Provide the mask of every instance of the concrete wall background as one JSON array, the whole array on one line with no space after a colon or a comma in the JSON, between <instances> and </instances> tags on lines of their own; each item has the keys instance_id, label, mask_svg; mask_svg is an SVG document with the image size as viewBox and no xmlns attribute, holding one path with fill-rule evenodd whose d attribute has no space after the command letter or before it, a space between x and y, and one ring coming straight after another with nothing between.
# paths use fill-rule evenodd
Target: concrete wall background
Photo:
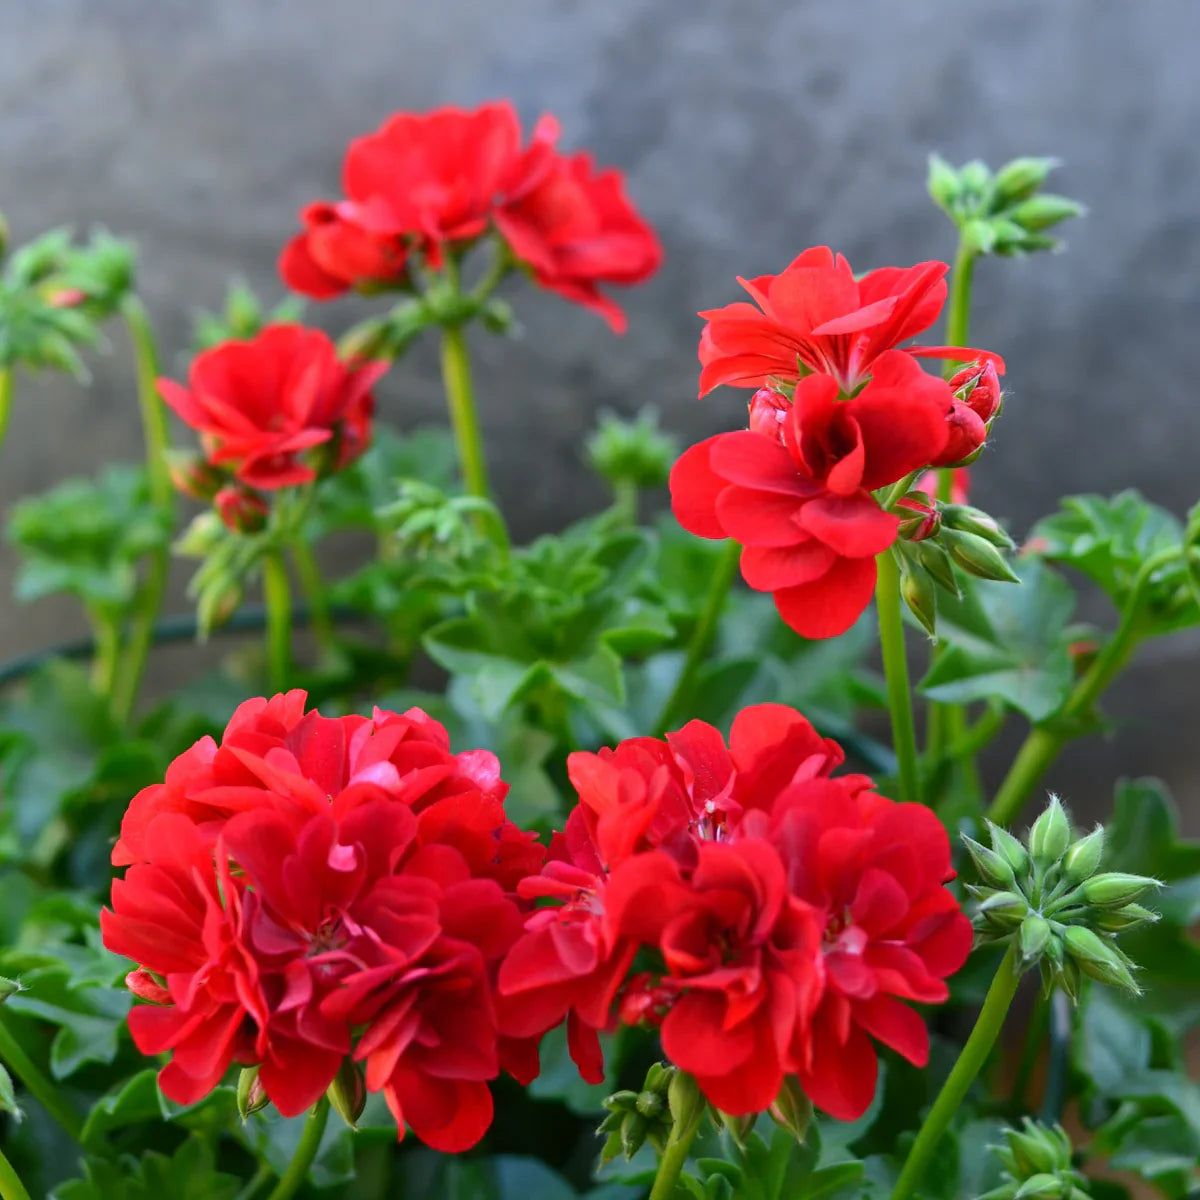
<instances>
[{"instance_id":1,"label":"concrete wall background","mask_svg":"<svg viewBox=\"0 0 1200 1200\"><path fill-rule=\"evenodd\" d=\"M733 394L694 401L696 309L735 299L734 275L776 270L803 245L830 241L859 268L951 254L951 228L923 196L924 156L934 148L956 163L976 154L995 164L1019 153L1056 153L1066 161L1055 184L1090 205L1091 217L1068 227L1069 254L981 265L973 340L1007 355L1012 402L976 477L977 499L1022 531L1064 491L1136 487L1180 513L1200 495L1200 411L1195 384L1200 357L1200 74L1194 70L1200 7L1187 0L1151 4L1018 0L807 0L500 0L337 0L6 0L0 55L0 204L18 241L56 223L100 224L139 241L143 290L172 368L182 367L191 310L219 303L228 277L239 273L268 298L279 293L272 263L303 202L336 192L342 146L394 110L511 95L528 122L547 109L561 117L566 145L584 146L628 172L630 190L664 238L668 264L653 282L624 296L631 332L617 340L592 315L523 288L516 299L525 339L477 346L489 452L503 502L524 534L596 506L600 489L578 482L578 447L598 408L658 404L665 422L692 440L727 425ZM22 382L0 473L0 505L107 460L140 453L131 363L118 330L109 356L92 358L94 385L84 392L62 378ZM1114 699L1121 735L1068 755L1055 781L1069 794L1105 789L1115 773L1164 773L1194 807L1200 760L1183 731L1195 724L1200 638L1183 635L1148 650ZM436 365L428 346L395 371L380 396L385 415L404 424L441 419ZM0 654L9 655L77 631L69 604L22 610L0 599ZM336 331L359 314L354 303L310 309L310 316ZM12 559L0 555L0 598L10 593Z\"/></svg>"}]
</instances>

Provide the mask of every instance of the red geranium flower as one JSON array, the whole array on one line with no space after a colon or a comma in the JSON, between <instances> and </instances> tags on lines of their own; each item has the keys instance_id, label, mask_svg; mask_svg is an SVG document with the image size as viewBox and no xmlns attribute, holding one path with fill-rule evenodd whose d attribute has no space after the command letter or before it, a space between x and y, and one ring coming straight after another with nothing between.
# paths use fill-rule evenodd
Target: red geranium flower
<instances>
[{"instance_id":1,"label":"red geranium flower","mask_svg":"<svg viewBox=\"0 0 1200 1200\"><path fill-rule=\"evenodd\" d=\"M946 444L952 395L946 382L927 374L906 354L891 350L875 359L871 381L852 399L842 400L834 377L814 374L798 382L791 407L774 407L758 394L751 413L752 429L717 435L691 448L675 463L670 480L673 510L682 527L705 538L731 537L744 546L740 570L752 589L772 592L784 622L803 636L818 638L844 633L868 604L876 581L875 557L894 542L900 518L882 509L871 493L936 460Z\"/></svg>"},{"instance_id":2,"label":"red geranium flower","mask_svg":"<svg viewBox=\"0 0 1200 1200\"><path fill-rule=\"evenodd\" d=\"M843 757L837 744L819 737L803 717L782 705L760 705L738 714L727 747L717 730L696 720L663 741L638 737L597 755L573 755L571 774L581 797L542 874L521 884L522 893L559 903L534 912L500 970L501 1027L528 1037L567 1020L572 1053L586 1079L598 1080L602 1067L596 1033L624 1019L661 1025L664 1050L672 1061L695 1075L708 1100L730 1114L761 1112L774 1101L786 1076L797 1075L815 1103L844 1120L860 1115L873 1096L876 1065L871 1035L919 1062L928 1051L923 1022L902 1001L940 1002L946 995L944 978L962 964L971 943L971 925L943 884L951 877L948 836L929 810L880 798L865 776L829 776Z\"/></svg>"},{"instance_id":3,"label":"red geranium flower","mask_svg":"<svg viewBox=\"0 0 1200 1200\"><path fill-rule=\"evenodd\" d=\"M652 228L640 216L626 195L622 175L612 168L595 173L590 156L582 153L567 157L555 154L546 171L526 170L521 186L514 188L495 215L496 225L517 260L529 267L537 284L603 315L615 332L623 332L627 323L619 307L599 291L598 284L632 285L643 282L661 266L662 248Z\"/></svg>"},{"instance_id":4,"label":"red geranium flower","mask_svg":"<svg viewBox=\"0 0 1200 1200\"><path fill-rule=\"evenodd\" d=\"M562 155L555 148L559 123L546 115L537 123L530 143L522 149L519 119L511 103L502 100L470 111L447 107L428 114L395 114L375 133L354 140L347 151L343 173L344 201L309 205L300 213L305 229L288 243L279 260L280 273L290 288L321 300L353 288L368 291L406 281L409 255L419 251L436 270L442 264L446 245L467 245L495 228L540 285L602 314L618 332L624 327L622 313L597 287L601 284L633 285L649 277L662 261L657 237L626 197L621 174L613 169L596 172L588 154Z\"/></svg>"},{"instance_id":5,"label":"red geranium flower","mask_svg":"<svg viewBox=\"0 0 1200 1200\"><path fill-rule=\"evenodd\" d=\"M742 302L699 313L707 322L699 345L701 397L719 385L758 387L773 377L790 383L808 370L831 375L848 396L871 374L877 357L932 326L946 301L945 263L930 261L907 268L881 268L856 279L847 260L824 246L803 251L781 274L739 280L755 304ZM905 353L961 360L988 357L1004 368L997 356L966 348L908 347Z\"/></svg>"},{"instance_id":6,"label":"red geranium flower","mask_svg":"<svg viewBox=\"0 0 1200 1200\"><path fill-rule=\"evenodd\" d=\"M419 710L335 719L304 711L304 692L243 704L219 745L207 738L173 764L165 784L141 792L128 812L114 860L133 863L101 918L105 944L140 964L128 979L133 991L152 1005L133 1008L129 1028L144 1053L174 1052L160 1079L166 1095L191 1104L212 1089L233 1062L258 1066L263 1089L284 1115L296 1115L320 1098L349 1054L366 1064L366 1086L383 1093L398 1122L441 1151L456 1152L476 1143L491 1122L489 1082L502 1067L527 1074L528 1059L501 1037L492 994L500 960L522 932L522 917L511 890L543 860L539 847L507 821L501 804L505 789L491 754L452 755L443 728Z\"/></svg>"},{"instance_id":7,"label":"red geranium flower","mask_svg":"<svg viewBox=\"0 0 1200 1200\"><path fill-rule=\"evenodd\" d=\"M385 362L347 364L338 359L335 345L325 332L296 325L270 325L249 341L229 341L205 351L193 359L187 387L166 378L157 382L164 400L188 425L200 432L213 465L233 465L237 479L255 488L272 489L307 483L319 474L306 456L315 447L329 444L334 452L328 467L338 469L364 450L369 440L369 420L374 404L371 388L389 367Z\"/></svg>"}]
</instances>

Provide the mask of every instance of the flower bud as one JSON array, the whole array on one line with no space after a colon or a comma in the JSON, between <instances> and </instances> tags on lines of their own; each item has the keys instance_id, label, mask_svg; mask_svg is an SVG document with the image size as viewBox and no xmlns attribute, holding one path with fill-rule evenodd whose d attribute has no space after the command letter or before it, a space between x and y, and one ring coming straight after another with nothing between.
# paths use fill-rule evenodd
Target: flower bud
<instances>
[{"instance_id":1,"label":"flower bud","mask_svg":"<svg viewBox=\"0 0 1200 1200\"><path fill-rule=\"evenodd\" d=\"M786 396L770 386L756 390L749 403L749 428L753 431L770 437L777 442L782 442L782 430L791 406Z\"/></svg>"},{"instance_id":2,"label":"flower bud","mask_svg":"<svg viewBox=\"0 0 1200 1200\"><path fill-rule=\"evenodd\" d=\"M1111 872L1093 876L1083 883L1080 890L1087 903L1097 908L1109 909L1120 908L1139 899L1161 885L1157 880L1143 876L1119 872Z\"/></svg>"},{"instance_id":3,"label":"flower bud","mask_svg":"<svg viewBox=\"0 0 1200 1200\"><path fill-rule=\"evenodd\" d=\"M639 1113L649 1119L653 1119L659 1117L667 1107L666 1102L662 1095L655 1091L643 1091L636 1096L635 1107Z\"/></svg>"},{"instance_id":4,"label":"flower bud","mask_svg":"<svg viewBox=\"0 0 1200 1200\"><path fill-rule=\"evenodd\" d=\"M985 422L969 405L955 400L947 417L949 434L945 449L931 465L941 467L967 465L982 447L986 439L988 430Z\"/></svg>"},{"instance_id":5,"label":"flower bud","mask_svg":"<svg viewBox=\"0 0 1200 1200\"><path fill-rule=\"evenodd\" d=\"M243 1122L247 1121L249 1116L265 1108L270 1102L259 1078L259 1068L255 1066L242 1069L239 1075L236 1091L237 1110Z\"/></svg>"},{"instance_id":6,"label":"flower bud","mask_svg":"<svg viewBox=\"0 0 1200 1200\"><path fill-rule=\"evenodd\" d=\"M631 1160L645 1142L649 1129L648 1121L642 1115L635 1111L629 1111L623 1119L620 1131L622 1151L627 1160Z\"/></svg>"},{"instance_id":7,"label":"flower bud","mask_svg":"<svg viewBox=\"0 0 1200 1200\"><path fill-rule=\"evenodd\" d=\"M896 511L901 520L898 533L901 539L912 542L919 542L937 534L941 524L940 513L927 494L918 490L912 490L897 502Z\"/></svg>"},{"instance_id":8,"label":"flower bud","mask_svg":"<svg viewBox=\"0 0 1200 1200\"><path fill-rule=\"evenodd\" d=\"M991 421L1000 411L1002 396L998 373L993 360L990 359L972 364L955 374L949 381L949 385L958 400L965 404L985 423Z\"/></svg>"},{"instance_id":9,"label":"flower bud","mask_svg":"<svg viewBox=\"0 0 1200 1200\"><path fill-rule=\"evenodd\" d=\"M365 1083L360 1067L350 1059L344 1059L326 1093L332 1107L351 1129L355 1129L365 1107L367 1097Z\"/></svg>"},{"instance_id":10,"label":"flower bud","mask_svg":"<svg viewBox=\"0 0 1200 1200\"><path fill-rule=\"evenodd\" d=\"M953 564L945 549L938 541L928 540L913 544L917 560L933 579L936 584L957 598L961 593L954 571Z\"/></svg>"},{"instance_id":11,"label":"flower bud","mask_svg":"<svg viewBox=\"0 0 1200 1200\"><path fill-rule=\"evenodd\" d=\"M706 1102L695 1079L689 1073L676 1069L671 1077L668 1089L668 1100L670 1112L675 1130L690 1128L693 1123L697 1121L704 1110Z\"/></svg>"},{"instance_id":12,"label":"flower bud","mask_svg":"<svg viewBox=\"0 0 1200 1200\"><path fill-rule=\"evenodd\" d=\"M0 1003L4 1002L11 996L18 993L22 990L22 985L17 981L6 977L0 976Z\"/></svg>"},{"instance_id":13,"label":"flower bud","mask_svg":"<svg viewBox=\"0 0 1200 1200\"><path fill-rule=\"evenodd\" d=\"M1068 847L1063 860L1064 875L1069 883L1076 885L1091 877L1099 867L1104 848L1104 829L1098 825L1088 836L1077 840Z\"/></svg>"},{"instance_id":14,"label":"flower bud","mask_svg":"<svg viewBox=\"0 0 1200 1200\"><path fill-rule=\"evenodd\" d=\"M1085 926L1067 926L1062 936L1066 951L1086 975L1108 985L1118 987L1135 994L1141 994L1124 957L1116 947Z\"/></svg>"},{"instance_id":15,"label":"flower bud","mask_svg":"<svg viewBox=\"0 0 1200 1200\"><path fill-rule=\"evenodd\" d=\"M1006 1134L1016 1174L1027 1177L1043 1173L1051 1174L1061 1169L1069 1169L1071 1164L1071 1145L1066 1141L1065 1152L1054 1131L1026 1118L1022 1132L1010 1131Z\"/></svg>"},{"instance_id":16,"label":"flower bud","mask_svg":"<svg viewBox=\"0 0 1200 1200\"><path fill-rule=\"evenodd\" d=\"M1030 860L1026 849L1016 837L998 825L988 822L989 835L993 850L1005 859L1012 868L1015 874L1022 875L1028 870Z\"/></svg>"},{"instance_id":17,"label":"flower bud","mask_svg":"<svg viewBox=\"0 0 1200 1200\"><path fill-rule=\"evenodd\" d=\"M936 154L930 154L928 162L927 188L931 197L937 205L953 215L959 199L960 191L959 175L950 164Z\"/></svg>"},{"instance_id":18,"label":"flower bud","mask_svg":"<svg viewBox=\"0 0 1200 1200\"><path fill-rule=\"evenodd\" d=\"M1085 207L1066 197L1053 194L1040 194L1029 198L1014 206L1009 212L1009 219L1026 231L1040 231L1051 227L1067 219L1084 215L1086 211Z\"/></svg>"},{"instance_id":19,"label":"flower bud","mask_svg":"<svg viewBox=\"0 0 1200 1200\"><path fill-rule=\"evenodd\" d=\"M1014 1200L1065 1200L1071 1194L1064 1190L1063 1182L1055 1175L1044 1173L1032 1175L1023 1182L1014 1194Z\"/></svg>"},{"instance_id":20,"label":"flower bud","mask_svg":"<svg viewBox=\"0 0 1200 1200\"><path fill-rule=\"evenodd\" d=\"M1027 900L1020 893L1013 891L1001 891L989 895L979 906L978 913L988 923L1003 929L1014 929L1021 925L1030 912Z\"/></svg>"},{"instance_id":21,"label":"flower bud","mask_svg":"<svg viewBox=\"0 0 1200 1200\"><path fill-rule=\"evenodd\" d=\"M1006 208L1031 196L1043 185L1050 172L1059 165L1059 160L1051 157L1026 156L1012 160L996 172L993 183L997 207Z\"/></svg>"},{"instance_id":22,"label":"flower bud","mask_svg":"<svg viewBox=\"0 0 1200 1200\"><path fill-rule=\"evenodd\" d=\"M756 1121L756 1114L733 1115L716 1109L715 1114L715 1121L719 1126L727 1131L737 1146L744 1148L746 1141L753 1129Z\"/></svg>"},{"instance_id":23,"label":"flower bud","mask_svg":"<svg viewBox=\"0 0 1200 1200\"><path fill-rule=\"evenodd\" d=\"M1102 910L1094 914L1093 923L1099 931L1116 934L1135 928L1144 924L1157 922L1161 915L1134 902L1117 909Z\"/></svg>"},{"instance_id":24,"label":"flower bud","mask_svg":"<svg viewBox=\"0 0 1200 1200\"><path fill-rule=\"evenodd\" d=\"M812 1103L804 1092L795 1076L786 1076L780 1091L768 1111L775 1123L792 1134L797 1142L803 1142L813 1115Z\"/></svg>"},{"instance_id":25,"label":"flower bud","mask_svg":"<svg viewBox=\"0 0 1200 1200\"><path fill-rule=\"evenodd\" d=\"M203 502L210 502L226 481L228 475L200 455L171 449L166 455L169 475L172 483L176 490Z\"/></svg>"},{"instance_id":26,"label":"flower bud","mask_svg":"<svg viewBox=\"0 0 1200 1200\"><path fill-rule=\"evenodd\" d=\"M1015 881L1014 870L1010 863L1002 856L986 848L968 836L963 835L962 839L980 875L986 883L995 888L1011 888Z\"/></svg>"},{"instance_id":27,"label":"flower bud","mask_svg":"<svg viewBox=\"0 0 1200 1200\"><path fill-rule=\"evenodd\" d=\"M923 568L904 561L900 579L900 593L907 607L931 636L935 635L936 623L936 592L933 580Z\"/></svg>"},{"instance_id":28,"label":"flower bud","mask_svg":"<svg viewBox=\"0 0 1200 1200\"><path fill-rule=\"evenodd\" d=\"M659 430L656 413L651 409L645 409L634 418L625 418L610 412L600 414L598 430L589 438L586 449L589 465L608 482L615 486L625 483L641 488L659 487L666 483L678 448L673 439Z\"/></svg>"},{"instance_id":29,"label":"flower bud","mask_svg":"<svg viewBox=\"0 0 1200 1200\"><path fill-rule=\"evenodd\" d=\"M1051 793L1049 805L1034 822L1029 834L1029 849L1035 863L1044 869L1057 862L1064 854L1070 841L1071 833L1070 821L1058 797Z\"/></svg>"},{"instance_id":30,"label":"flower bud","mask_svg":"<svg viewBox=\"0 0 1200 1200\"><path fill-rule=\"evenodd\" d=\"M238 534L250 534L259 532L265 528L271 511L270 506L260 495L238 485L229 485L220 489L213 498L214 506L221 520L228 529Z\"/></svg>"},{"instance_id":31,"label":"flower bud","mask_svg":"<svg viewBox=\"0 0 1200 1200\"><path fill-rule=\"evenodd\" d=\"M207 582L197 595L197 621L201 640L205 639L209 633L229 620L240 604L243 596L243 588L238 580L220 574Z\"/></svg>"},{"instance_id":32,"label":"flower bud","mask_svg":"<svg viewBox=\"0 0 1200 1200\"><path fill-rule=\"evenodd\" d=\"M944 528L941 536L941 540L954 562L968 573L980 578L999 581L1020 582L1018 578L996 547L987 540L975 534Z\"/></svg>"},{"instance_id":33,"label":"flower bud","mask_svg":"<svg viewBox=\"0 0 1200 1200\"><path fill-rule=\"evenodd\" d=\"M1049 922L1036 913L1030 913L1021 923L1019 931L1018 948L1022 959L1025 964L1036 962L1041 957L1053 935Z\"/></svg>"},{"instance_id":34,"label":"flower bud","mask_svg":"<svg viewBox=\"0 0 1200 1200\"><path fill-rule=\"evenodd\" d=\"M208 557L227 537L218 515L208 511L195 516L175 543L175 551L182 556L198 558Z\"/></svg>"}]
</instances>

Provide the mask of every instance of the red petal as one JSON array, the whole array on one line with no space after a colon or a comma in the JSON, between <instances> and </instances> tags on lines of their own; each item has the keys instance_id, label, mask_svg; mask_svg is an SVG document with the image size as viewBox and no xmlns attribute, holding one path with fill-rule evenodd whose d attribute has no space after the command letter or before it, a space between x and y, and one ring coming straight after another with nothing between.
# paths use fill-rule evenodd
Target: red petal
<instances>
[{"instance_id":1,"label":"red petal","mask_svg":"<svg viewBox=\"0 0 1200 1200\"><path fill-rule=\"evenodd\" d=\"M717 496L716 509L717 517L727 536L744 545L776 547L787 546L811 540L799 524L803 505L795 496L737 486L728 486Z\"/></svg>"},{"instance_id":2,"label":"red petal","mask_svg":"<svg viewBox=\"0 0 1200 1200\"><path fill-rule=\"evenodd\" d=\"M786 624L801 636L814 639L837 636L848 630L871 601L876 581L876 565L874 557L854 559L839 559L825 575L813 583L779 590L774 595L776 606Z\"/></svg>"},{"instance_id":3,"label":"red petal","mask_svg":"<svg viewBox=\"0 0 1200 1200\"><path fill-rule=\"evenodd\" d=\"M817 1028L813 1040L814 1052L811 1067L799 1073L802 1088L814 1105L839 1121L852 1121L863 1115L874 1097L878 1066L875 1050L865 1033L852 1026L846 1042L840 1046L827 1022L822 1022L827 1028Z\"/></svg>"},{"instance_id":4,"label":"red petal","mask_svg":"<svg viewBox=\"0 0 1200 1200\"><path fill-rule=\"evenodd\" d=\"M716 499L727 482L713 472L710 463L711 450L723 435L717 435L693 446L682 455L673 466L669 480L673 512L682 527L697 536L712 539L721 539L727 536L716 515Z\"/></svg>"},{"instance_id":5,"label":"red petal","mask_svg":"<svg viewBox=\"0 0 1200 1200\"><path fill-rule=\"evenodd\" d=\"M850 558L865 558L883 552L894 542L900 522L896 515L884 511L870 494L861 492L851 496L826 495L807 502L799 512L800 526L840 555Z\"/></svg>"},{"instance_id":6,"label":"red petal","mask_svg":"<svg viewBox=\"0 0 1200 1200\"><path fill-rule=\"evenodd\" d=\"M740 561L742 575L748 585L757 591L774 591L810 583L818 579L827 572L838 558L834 551L815 538L798 544L783 547L771 546L748 546L743 550Z\"/></svg>"},{"instance_id":7,"label":"red petal","mask_svg":"<svg viewBox=\"0 0 1200 1200\"><path fill-rule=\"evenodd\" d=\"M919 1014L892 996L878 994L868 1000L856 1002L853 1007L853 1019L864 1029L879 1041L894 1050L917 1067L923 1067L928 1063L929 1039L927 1027Z\"/></svg>"}]
</instances>

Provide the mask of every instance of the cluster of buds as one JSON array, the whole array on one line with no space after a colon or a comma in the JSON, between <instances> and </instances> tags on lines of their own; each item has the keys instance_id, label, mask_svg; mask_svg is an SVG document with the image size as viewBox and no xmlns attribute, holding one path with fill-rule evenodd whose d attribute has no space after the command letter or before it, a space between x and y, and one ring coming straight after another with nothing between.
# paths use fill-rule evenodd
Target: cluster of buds
<instances>
[{"instance_id":1,"label":"cluster of buds","mask_svg":"<svg viewBox=\"0 0 1200 1200\"><path fill-rule=\"evenodd\" d=\"M361 1067L348 1058L343 1062L326 1093L331 1106L351 1129L355 1129L365 1107L367 1096L365 1081ZM243 1124L254 1114L268 1107L270 1100L259 1077L259 1066L252 1066L241 1069L236 1089L236 1105Z\"/></svg>"},{"instance_id":2,"label":"cluster of buds","mask_svg":"<svg viewBox=\"0 0 1200 1200\"><path fill-rule=\"evenodd\" d=\"M966 887L980 902L975 923L979 943L1005 943L1015 946L1022 968L1039 967L1046 987L1059 986L1073 999L1077 998L1082 975L1138 995L1134 963L1114 944L1118 934L1158 919L1157 915L1137 902L1161 885L1153 878L1121 872L1103 872L1104 830L1099 826L1086 836L1074 837L1068 814L1055 795L1030 829L1025 843L989 822L990 849L964 835L964 841L983 882Z\"/></svg>"},{"instance_id":3,"label":"cluster of buds","mask_svg":"<svg viewBox=\"0 0 1200 1200\"><path fill-rule=\"evenodd\" d=\"M1014 548L1014 542L998 523L985 512L965 504L949 504L933 500L924 491L910 491L895 506L901 521L898 538L893 548L898 561L902 595L909 609L931 635L935 634L937 590L942 589L958 599L961 594L954 567L978 578L1009 582L1018 582L1003 553Z\"/></svg>"},{"instance_id":4,"label":"cluster of buds","mask_svg":"<svg viewBox=\"0 0 1200 1200\"><path fill-rule=\"evenodd\" d=\"M1056 159L1043 157L1016 158L994 173L981 161L972 161L956 169L935 154L929 162L928 186L931 197L955 222L965 247L973 254L1016 256L1040 250L1057 250L1059 241L1045 232L1068 218L1083 215L1085 208L1067 197L1040 192L1049 174L1058 164Z\"/></svg>"},{"instance_id":5,"label":"cluster of buds","mask_svg":"<svg viewBox=\"0 0 1200 1200\"><path fill-rule=\"evenodd\" d=\"M1072 1145L1069 1137L1060 1125L1049 1127L1025 1117L1021 1131L1012 1128L1005 1130L1005 1145L989 1147L1004 1166L1004 1177L999 1185L982 1196L978 1200L1088 1200L1087 1180L1072 1167Z\"/></svg>"},{"instance_id":6,"label":"cluster of buds","mask_svg":"<svg viewBox=\"0 0 1200 1200\"><path fill-rule=\"evenodd\" d=\"M258 533L265 529L271 513L271 505L266 495L234 479L232 472L215 465L203 455L187 451L171 450L167 452L168 471L173 485L180 493L212 506L223 525L233 533L245 535Z\"/></svg>"},{"instance_id":7,"label":"cluster of buds","mask_svg":"<svg viewBox=\"0 0 1200 1200\"><path fill-rule=\"evenodd\" d=\"M490 529L499 541L505 538L503 521L494 505L484 498L468 495L448 495L436 486L417 480L401 480L398 499L375 512L379 527L393 538L393 545L389 549L412 558L464 563L475 558L482 547L490 543L484 530Z\"/></svg>"},{"instance_id":8,"label":"cluster of buds","mask_svg":"<svg viewBox=\"0 0 1200 1200\"><path fill-rule=\"evenodd\" d=\"M597 430L588 439L586 449L588 465L618 493L625 487L640 490L665 486L672 466L679 453L676 440L659 429L656 411L648 407L631 420L610 412L601 413Z\"/></svg>"},{"instance_id":9,"label":"cluster of buds","mask_svg":"<svg viewBox=\"0 0 1200 1200\"><path fill-rule=\"evenodd\" d=\"M607 1138L601 1153L601 1161L608 1162L621 1153L629 1161L647 1141L661 1154L677 1121L675 1114L685 1100L683 1094L689 1081L694 1089L694 1081L668 1064L656 1063L650 1066L640 1091L621 1090L606 1098L603 1105L609 1112L596 1131ZM677 1095L672 1106L672 1087Z\"/></svg>"}]
</instances>

